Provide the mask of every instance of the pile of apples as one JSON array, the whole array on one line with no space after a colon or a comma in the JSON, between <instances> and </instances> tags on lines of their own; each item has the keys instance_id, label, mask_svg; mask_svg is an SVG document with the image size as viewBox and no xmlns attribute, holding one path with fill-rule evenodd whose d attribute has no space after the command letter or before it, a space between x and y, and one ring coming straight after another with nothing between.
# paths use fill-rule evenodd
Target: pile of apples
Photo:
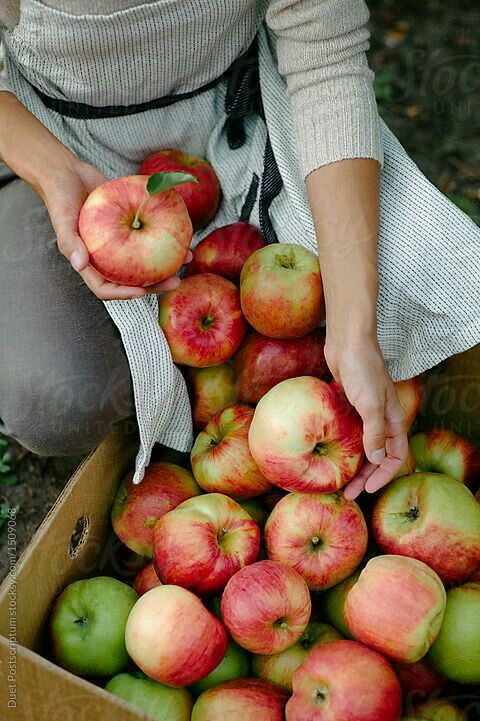
<instances>
[{"instance_id":1,"label":"pile of apples","mask_svg":"<svg viewBox=\"0 0 480 721\"><path fill-rule=\"evenodd\" d=\"M197 436L186 467L163 460L151 462L140 485L133 485L131 473L120 485L112 509L112 527L123 544L144 561L132 586L105 575L71 583L57 599L49 621L52 658L60 665L85 677L110 678L105 688L161 721L330 721L467 720L466 712L447 697L460 686L480 683L480 504L472 492L480 482L480 454L470 441L442 428L410 434L410 458L395 480L374 497L360 497L359 503L346 499L341 491L364 463L361 420L328 373L323 352L323 294L317 257L296 245L265 245L259 230L244 222L214 230L197 247L183 284L161 296L159 322L190 387ZM423 384L418 378L395 384L410 430L423 403Z\"/></svg>"}]
</instances>

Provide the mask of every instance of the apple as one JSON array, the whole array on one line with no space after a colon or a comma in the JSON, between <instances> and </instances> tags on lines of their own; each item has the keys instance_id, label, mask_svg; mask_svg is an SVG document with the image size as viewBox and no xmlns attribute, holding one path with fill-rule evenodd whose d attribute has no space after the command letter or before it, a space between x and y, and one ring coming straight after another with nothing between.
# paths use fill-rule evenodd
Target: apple
<instances>
[{"instance_id":1,"label":"apple","mask_svg":"<svg viewBox=\"0 0 480 721\"><path fill-rule=\"evenodd\" d=\"M140 597L130 612L125 631L125 641L127 650L134 663L149 677L161 683L177 688L193 684L206 676L216 668L225 655L227 644L227 634L222 624L203 604L200 599L184 588L170 585L163 585L152 589Z\"/></svg>"},{"instance_id":2,"label":"apple","mask_svg":"<svg viewBox=\"0 0 480 721\"><path fill-rule=\"evenodd\" d=\"M183 371L191 392L193 425L196 431L202 430L214 414L225 407L237 402L237 395L235 387L235 380L233 368L226 363L218 366L199 368L184 367Z\"/></svg>"},{"instance_id":3,"label":"apple","mask_svg":"<svg viewBox=\"0 0 480 721\"><path fill-rule=\"evenodd\" d=\"M269 515L269 511L263 498L256 497L251 499L239 500L238 502L257 524L262 529L263 529L267 520Z\"/></svg>"},{"instance_id":4,"label":"apple","mask_svg":"<svg viewBox=\"0 0 480 721\"><path fill-rule=\"evenodd\" d=\"M248 438L251 453L262 474L274 484L292 492L307 493L328 493L338 490L356 475L363 463L362 420L336 385L330 385L317 378L307 376L285 380L274 387L261 399L256 407Z\"/></svg>"},{"instance_id":5,"label":"apple","mask_svg":"<svg viewBox=\"0 0 480 721\"><path fill-rule=\"evenodd\" d=\"M447 605L441 630L429 653L429 661L435 670L450 680L465 684L480 684L480 583L470 582L451 589L447 592Z\"/></svg>"},{"instance_id":6,"label":"apple","mask_svg":"<svg viewBox=\"0 0 480 721\"><path fill-rule=\"evenodd\" d=\"M404 696L408 705L427 699L443 690L447 684L447 680L435 671L428 662L425 657L415 663L411 664L394 663L394 668L401 685Z\"/></svg>"},{"instance_id":7,"label":"apple","mask_svg":"<svg viewBox=\"0 0 480 721\"><path fill-rule=\"evenodd\" d=\"M324 356L325 337L323 332L317 329L301 338L291 339L280 339L263 336L254 331L248 333L232 361L236 377L236 390L239 400L246 403L255 404L274 386L286 379L305 375L323 378L327 376L329 371Z\"/></svg>"},{"instance_id":8,"label":"apple","mask_svg":"<svg viewBox=\"0 0 480 721\"><path fill-rule=\"evenodd\" d=\"M415 459L412 451L410 447L408 449L408 455L406 460L404 464L394 477L394 479L399 478L406 475L409 475L415 472L416 468Z\"/></svg>"},{"instance_id":9,"label":"apple","mask_svg":"<svg viewBox=\"0 0 480 721\"><path fill-rule=\"evenodd\" d=\"M247 678L243 678L220 684L208 690L201 695L194 704L191 721L284 721L284 709L287 697L284 691L263 680Z\"/></svg>"},{"instance_id":10,"label":"apple","mask_svg":"<svg viewBox=\"0 0 480 721\"><path fill-rule=\"evenodd\" d=\"M304 632L310 619L311 601L307 585L298 572L286 565L271 560L263 560L241 569L228 582L222 596L221 611L224 624L232 637L239 645L251 652L264 655L279 653L295 643Z\"/></svg>"},{"instance_id":11,"label":"apple","mask_svg":"<svg viewBox=\"0 0 480 721\"><path fill-rule=\"evenodd\" d=\"M226 652L224 657L218 666L206 677L200 680L191 686L192 691L197 695L201 694L214 686L224 682L247 676L249 671L249 656L246 651L229 639Z\"/></svg>"},{"instance_id":12,"label":"apple","mask_svg":"<svg viewBox=\"0 0 480 721\"><path fill-rule=\"evenodd\" d=\"M257 559L260 548L260 529L250 516L238 503L226 496L218 493L210 493L186 501L158 520L154 530L154 563L158 576L163 583L182 586L199 595L214 595L222 590L229 579L242 567L252 563Z\"/></svg>"},{"instance_id":13,"label":"apple","mask_svg":"<svg viewBox=\"0 0 480 721\"><path fill-rule=\"evenodd\" d=\"M159 307L159 322L168 342L174 362L195 367L203 367L221 365L230 359L239 346L246 331L246 324L241 311L238 290L233 283L217 275L206 273L186 278L178 288L167 292L161 297Z\"/></svg>"},{"instance_id":14,"label":"apple","mask_svg":"<svg viewBox=\"0 0 480 721\"><path fill-rule=\"evenodd\" d=\"M322 615L343 637L353 640L353 637L348 628L344 616L344 608L348 594L357 581L360 575L360 568L343 581L332 587L320 596L320 606Z\"/></svg>"},{"instance_id":15,"label":"apple","mask_svg":"<svg viewBox=\"0 0 480 721\"><path fill-rule=\"evenodd\" d=\"M254 252L246 261L240 274L240 289L242 310L245 316L254 329L263 335L275 338L299 338L310 332L320 324L324 313L323 290L318 257L310 251L300 246L291 244L271 244Z\"/></svg>"},{"instance_id":16,"label":"apple","mask_svg":"<svg viewBox=\"0 0 480 721\"><path fill-rule=\"evenodd\" d=\"M265 538L267 554L270 559L287 564L299 572L305 580L311 591L324 590L333 586L349 576L358 566L366 551L368 540L367 526L361 510L355 502L347 499L341 494L307 494L291 493L279 501L270 515L265 527Z\"/></svg>"},{"instance_id":17,"label":"apple","mask_svg":"<svg viewBox=\"0 0 480 721\"><path fill-rule=\"evenodd\" d=\"M238 404L219 410L211 419L203 431L198 435L191 452L191 464L194 475L199 486L207 492L220 492L238 499L248 499L263 494L271 488L271 484L260 471L253 458L249 448L248 434L255 411L249 406Z\"/></svg>"},{"instance_id":18,"label":"apple","mask_svg":"<svg viewBox=\"0 0 480 721\"><path fill-rule=\"evenodd\" d=\"M360 574L359 578L348 594L344 609L344 616L348 627L355 639L373 648L391 659L406 663L414 663L424 656L439 633L446 604L446 595L444 587L438 575L424 563L415 559L396 555L384 555L371 559Z\"/></svg>"},{"instance_id":19,"label":"apple","mask_svg":"<svg viewBox=\"0 0 480 721\"><path fill-rule=\"evenodd\" d=\"M306 659L311 652L317 645L342 638L340 634L331 626L321 622L311 621L298 641L281 653L270 655L254 655L252 661L253 671L256 676L264 679L284 689L291 694L293 690L292 683L293 674L296 670Z\"/></svg>"},{"instance_id":20,"label":"apple","mask_svg":"<svg viewBox=\"0 0 480 721\"><path fill-rule=\"evenodd\" d=\"M152 718L158 721L191 721L192 699L188 690L184 688L171 688L138 674L122 673L112 678L105 686L105 690L142 710Z\"/></svg>"},{"instance_id":21,"label":"apple","mask_svg":"<svg viewBox=\"0 0 480 721\"><path fill-rule=\"evenodd\" d=\"M400 685L390 664L381 655L357 642L346 640L335 640L315 647L304 662L293 675L293 695L286 705L286 721L399 721L401 712L402 700Z\"/></svg>"},{"instance_id":22,"label":"apple","mask_svg":"<svg viewBox=\"0 0 480 721\"><path fill-rule=\"evenodd\" d=\"M186 268L185 275L188 276L208 272L215 273L232 281L238 283L243 266L247 259L252 253L265 245L265 240L260 229L246 222L237 222L215 229L200 241L193 251L193 259Z\"/></svg>"},{"instance_id":23,"label":"apple","mask_svg":"<svg viewBox=\"0 0 480 721\"><path fill-rule=\"evenodd\" d=\"M478 481L480 474L480 453L471 441L447 429L433 429L414 435L410 440L410 444L415 457L417 469L437 473L446 474L469 486Z\"/></svg>"},{"instance_id":24,"label":"apple","mask_svg":"<svg viewBox=\"0 0 480 721\"><path fill-rule=\"evenodd\" d=\"M159 171L184 171L197 178L198 184L191 181L182 186L178 190L184 201L195 230L199 229L207 225L213 218L217 210L220 201L221 193L220 185L216 174L213 168L205 159L179 150L169 149L156 152L143 161L139 169L140 173L148 176Z\"/></svg>"},{"instance_id":25,"label":"apple","mask_svg":"<svg viewBox=\"0 0 480 721\"><path fill-rule=\"evenodd\" d=\"M378 498L372 516L372 527L376 543L380 550L388 554L395 554L416 558L430 566L446 584L455 584L469 579L480 567L480 506L471 492L454 478L440 474L419 472L399 478L388 485Z\"/></svg>"},{"instance_id":26,"label":"apple","mask_svg":"<svg viewBox=\"0 0 480 721\"><path fill-rule=\"evenodd\" d=\"M466 713L457 705L447 699L433 699L415 707L414 711L416 716L425 721L468 721Z\"/></svg>"},{"instance_id":27,"label":"apple","mask_svg":"<svg viewBox=\"0 0 480 721\"><path fill-rule=\"evenodd\" d=\"M111 515L112 525L117 535L125 545L139 555L151 558L153 554L153 531L156 521L163 515L184 501L192 497L200 495L202 492L189 471L172 463L156 462L149 465L146 470L144 478L140 484L133 484L133 473L129 474L120 485L113 503Z\"/></svg>"},{"instance_id":28,"label":"apple","mask_svg":"<svg viewBox=\"0 0 480 721\"><path fill-rule=\"evenodd\" d=\"M52 658L56 664L78 675L94 677L108 677L120 672L128 665L128 657L124 637L127 620L138 597L134 590L127 585L113 578L102 576L76 581L67 586L56 600L49 618L49 635Z\"/></svg>"},{"instance_id":29,"label":"apple","mask_svg":"<svg viewBox=\"0 0 480 721\"><path fill-rule=\"evenodd\" d=\"M179 193L173 188L174 182L169 182L169 174L165 174L163 186L170 189L159 192L153 188L147 175L139 175L120 178L105 182L90 193L79 214L78 231L89 253L90 265L108 280L123 285L143 287L154 285L176 273L186 260L193 233L192 224L185 205ZM156 176L150 181L155 182Z\"/></svg>"},{"instance_id":30,"label":"apple","mask_svg":"<svg viewBox=\"0 0 480 721\"><path fill-rule=\"evenodd\" d=\"M394 382L396 392L401 405L405 411L406 417L406 424L407 430L411 428L423 405L425 397L425 392L423 384L419 377L415 377L411 379Z\"/></svg>"},{"instance_id":31,"label":"apple","mask_svg":"<svg viewBox=\"0 0 480 721\"><path fill-rule=\"evenodd\" d=\"M150 562L140 570L135 579L133 584L133 588L138 595L140 596L155 587L161 585L161 582L158 577L152 562Z\"/></svg>"}]
</instances>

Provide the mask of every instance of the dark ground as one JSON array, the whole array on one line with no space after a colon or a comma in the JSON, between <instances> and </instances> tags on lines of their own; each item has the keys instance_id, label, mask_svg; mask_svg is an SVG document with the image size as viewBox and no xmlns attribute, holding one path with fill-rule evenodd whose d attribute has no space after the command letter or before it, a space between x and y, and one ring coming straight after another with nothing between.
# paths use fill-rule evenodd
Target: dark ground
<instances>
[{"instance_id":1,"label":"dark ground","mask_svg":"<svg viewBox=\"0 0 480 721\"><path fill-rule=\"evenodd\" d=\"M421 3L404 0L369 0L372 13L372 43L370 61L377 74L376 88L382 116L429 179L479 222L480 216L480 146L478 142L478 127L480 123L479 71L480 49L480 10L475 14L474 2L433 1ZM17 526L19 552L25 546L54 501L78 462L56 459L39 459L16 444L9 447L11 472L0 465L0 525L10 506L18 506ZM8 558L4 552L0 557L0 577L6 573ZM0 547L5 547L6 525L0 531Z\"/></svg>"}]
</instances>

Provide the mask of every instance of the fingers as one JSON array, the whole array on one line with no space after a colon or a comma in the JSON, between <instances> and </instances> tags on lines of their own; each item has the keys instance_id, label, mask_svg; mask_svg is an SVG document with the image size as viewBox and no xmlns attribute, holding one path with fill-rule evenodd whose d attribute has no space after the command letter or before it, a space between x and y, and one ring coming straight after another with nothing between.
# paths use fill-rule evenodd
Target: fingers
<instances>
[{"instance_id":1,"label":"fingers","mask_svg":"<svg viewBox=\"0 0 480 721\"><path fill-rule=\"evenodd\" d=\"M366 456L370 463L378 465L383 462L385 455L385 400L380 397L359 406L357 409L361 416L363 421L363 442Z\"/></svg>"},{"instance_id":2,"label":"fingers","mask_svg":"<svg viewBox=\"0 0 480 721\"><path fill-rule=\"evenodd\" d=\"M90 265L80 273L82 278L93 293L101 300L123 300L142 297L146 295L146 289L120 285L108 281L104 278L95 270Z\"/></svg>"},{"instance_id":3,"label":"fingers","mask_svg":"<svg viewBox=\"0 0 480 721\"><path fill-rule=\"evenodd\" d=\"M193 253L189 250L186 257L185 262L186 263L190 263L193 259Z\"/></svg>"},{"instance_id":4,"label":"fingers","mask_svg":"<svg viewBox=\"0 0 480 721\"><path fill-rule=\"evenodd\" d=\"M83 242L77 234L69 233L57 236L57 244L60 251L69 261L73 268L78 272L84 271L87 267L89 263L89 254Z\"/></svg>"},{"instance_id":5,"label":"fingers","mask_svg":"<svg viewBox=\"0 0 480 721\"><path fill-rule=\"evenodd\" d=\"M369 462L367 462L362 468L355 478L344 488L344 495L347 500L353 500L358 497L365 487L366 482L377 468L377 466Z\"/></svg>"},{"instance_id":6,"label":"fingers","mask_svg":"<svg viewBox=\"0 0 480 721\"><path fill-rule=\"evenodd\" d=\"M181 283L181 279L177 276L172 276L161 282L153 286L145 288L146 292L154 294L171 290L178 288Z\"/></svg>"},{"instance_id":7,"label":"fingers","mask_svg":"<svg viewBox=\"0 0 480 721\"><path fill-rule=\"evenodd\" d=\"M385 408L386 442L386 456L384 460L369 478L365 486L365 490L370 493L374 493L392 480L402 467L406 460L408 453L408 442L405 419L405 413L400 405L393 386L387 390L387 400Z\"/></svg>"}]
</instances>

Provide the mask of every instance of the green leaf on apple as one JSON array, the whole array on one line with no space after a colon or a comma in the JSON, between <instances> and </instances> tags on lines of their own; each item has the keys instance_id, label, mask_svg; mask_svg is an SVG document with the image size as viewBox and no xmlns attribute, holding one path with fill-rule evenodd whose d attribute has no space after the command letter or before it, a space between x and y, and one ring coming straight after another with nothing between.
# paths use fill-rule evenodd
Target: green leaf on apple
<instances>
[{"instance_id":1,"label":"green leaf on apple","mask_svg":"<svg viewBox=\"0 0 480 721\"><path fill-rule=\"evenodd\" d=\"M188 182L200 183L199 179L189 173L182 171L164 171L152 174L147 181L146 189L150 196L169 190L178 185Z\"/></svg>"}]
</instances>

